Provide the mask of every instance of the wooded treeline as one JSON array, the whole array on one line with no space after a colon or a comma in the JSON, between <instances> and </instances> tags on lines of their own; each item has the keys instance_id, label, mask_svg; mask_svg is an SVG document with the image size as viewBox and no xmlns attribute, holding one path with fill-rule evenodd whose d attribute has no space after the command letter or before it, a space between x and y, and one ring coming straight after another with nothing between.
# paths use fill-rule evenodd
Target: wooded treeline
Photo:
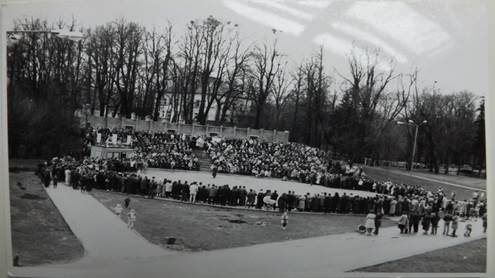
<instances>
[{"instance_id":1,"label":"wooded treeline","mask_svg":"<svg viewBox=\"0 0 495 278\"><path fill-rule=\"evenodd\" d=\"M85 37L80 40L64 39L49 33L26 33L8 46L9 106L9 137L11 156L40 156L62 152L71 149L77 135L73 112L78 109L102 115L129 117L134 113L139 118L149 117L155 120L160 120L160 110L166 97L170 108L171 121L205 124L213 112L216 124L290 131L291 140L326 149L336 156L361 162L365 159L410 161L415 128L405 125L396 125L397 121L427 122L419 127L418 147L415 161L426 163L434 171L439 171L441 164L484 166L484 101L471 92L461 91L447 94L432 86L420 87L418 70L408 73L400 73L382 66L383 58L379 50L362 53L349 49L348 68L345 72L337 72L325 62L323 48L308 50L308 57L295 66L282 51L277 39L278 31L273 29L273 38L260 42L247 43L240 33L238 24L210 16L205 19L190 21L181 33L176 32L172 23L152 29L121 19L90 28L79 27L75 21L50 23L39 19L20 19L15 24L15 30L43 30L64 29L81 32ZM249 108L242 113L240 107L246 104ZM44 136L49 131L57 135Z\"/></svg>"}]
</instances>

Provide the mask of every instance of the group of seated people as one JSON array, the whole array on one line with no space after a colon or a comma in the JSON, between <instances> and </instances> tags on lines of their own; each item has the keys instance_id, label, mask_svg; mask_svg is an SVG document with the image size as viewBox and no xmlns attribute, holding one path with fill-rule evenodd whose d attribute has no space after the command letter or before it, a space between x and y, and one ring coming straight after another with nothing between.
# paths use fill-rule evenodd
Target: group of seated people
<instances>
[{"instance_id":1,"label":"group of seated people","mask_svg":"<svg viewBox=\"0 0 495 278\"><path fill-rule=\"evenodd\" d=\"M177 135L170 133L158 133L134 132L136 153L137 157L146 161L148 166L149 167L171 169L194 170L199 170L200 166L197 158L193 152L194 141L192 140L190 136L182 135Z\"/></svg>"},{"instance_id":2,"label":"group of seated people","mask_svg":"<svg viewBox=\"0 0 495 278\"><path fill-rule=\"evenodd\" d=\"M295 143L265 142L255 139L221 139L208 142L208 147L207 151L212 161L218 168L218 172L237 174L250 175L261 177L272 177L299 180L303 182L309 182L319 180L326 171L327 153L321 150L301 144Z\"/></svg>"}]
</instances>

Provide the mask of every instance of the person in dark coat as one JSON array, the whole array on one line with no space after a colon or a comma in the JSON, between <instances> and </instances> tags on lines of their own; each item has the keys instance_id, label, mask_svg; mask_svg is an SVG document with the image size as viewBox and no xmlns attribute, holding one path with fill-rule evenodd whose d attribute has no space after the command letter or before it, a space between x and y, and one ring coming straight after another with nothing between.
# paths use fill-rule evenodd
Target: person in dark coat
<instances>
[{"instance_id":1,"label":"person in dark coat","mask_svg":"<svg viewBox=\"0 0 495 278\"><path fill-rule=\"evenodd\" d=\"M71 184L73 189L77 189L79 187L80 175L78 171L73 171L71 178Z\"/></svg>"},{"instance_id":2,"label":"person in dark coat","mask_svg":"<svg viewBox=\"0 0 495 278\"><path fill-rule=\"evenodd\" d=\"M330 212L331 208L330 205L331 207L331 199L330 194L327 195L326 191L324 194L324 203L323 205L324 209L323 209L325 213L326 213Z\"/></svg>"},{"instance_id":3,"label":"person in dark coat","mask_svg":"<svg viewBox=\"0 0 495 278\"><path fill-rule=\"evenodd\" d=\"M430 213L425 213L427 214L423 215L421 225L422 223L423 232L424 230L423 234L426 235L428 234L432 220L431 215Z\"/></svg>"},{"instance_id":4,"label":"person in dark coat","mask_svg":"<svg viewBox=\"0 0 495 278\"><path fill-rule=\"evenodd\" d=\"M213 165L212 170L212 177L215 178L216 178L218 170L218 166L217 165Z\"/></svg>"},{"instance_id":5,"label":"person in dark coat","mask_svg":"<svg viewBox=\"0 0 495 278\"><path fill-rule=\"evenodd\" d=\"M276 201L278 198L278 194L276 190L271 194L270 199ZM277 204L275 201L274 209L276 209Z\"/></svg>"},{"instance_id":6,"label":"person in dark coat","mask_svg":"<svg viewBox=\"0 0 495 278\"><path fill-rule=\"evenodd\" d=\"M257 209L261 209L262 208L264 203L263 204L263 199L265 196L265 192L264 194L263 190L260 190L260 191L257 196L256 201L256 207Z\"/></svg>"},{"instance_id":7,"label":"person in dark coat","mask_svg":"<svg viewBox=\"0 0 495 278\"><path fill-rule=\"evenodd\" d=\"M247 194L247 206L248 208L253 207L256 199L256 192L252 189L251 188Z\"/></svg>"},{"instance_id":8,"label":"person in dark coat","mask_svg":"<svg viewBox=\"0 0 495 278\"><path fill-rule=\"evenodd\" d=\"M319 208L320 206L319 197L318 195L314 195L311 199L311 211L316 212L318 212L320 208Z\"/></svg>"},{"instance_id":9,"label":"person in dark coat","mask_svg":"<svg viewBox=\"0 0 495 278\"><path fill-rule=\"evenodd\" d=\"M239 205L241 206L245 206L246 203L247 191L245 186L243 186L243 187L238 190L240 190L239 195Z\"/></svg>"},{"instance_id":10,"label":"person in dark coat","mask_svg":"<svg viewBox=\"0 0 495 278\"><path fill-rule=\"evenodd\" d=\"M51 180L51 178L50 173L48 169L45 169L42 173L42 177L43 183L45 187L49 187Z\"/></svg>"},{"instance_id":11,"label":"person in dark coat","mask_svg":"<svg viewBox=\"0 0 495 278\"><path fill-rule=\"evenodd\" d=\"M277 203L278 207L280 212L282 213L286 211L287 203L287 195L288 194L284 193L278 198Z\"/></svg>"},{"instance_id":12,"label":"person in dark coat","mask_svg":"<svg viewBox=\"0 0 495 278\"><path fill-rule=\"evenodd\" d=\"M298 205L296 196L294 192L295 191L289 191L289 192L287 196L287 207L289 211L291 211L297 207Z\"/></svg>"}]
</instances>

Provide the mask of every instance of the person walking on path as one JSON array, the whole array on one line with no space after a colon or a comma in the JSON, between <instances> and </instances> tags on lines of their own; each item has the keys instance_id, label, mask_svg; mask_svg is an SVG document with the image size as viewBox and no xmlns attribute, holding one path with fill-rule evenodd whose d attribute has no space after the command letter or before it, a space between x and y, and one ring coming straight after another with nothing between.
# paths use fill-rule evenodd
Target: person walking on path
<instances>
[{"instance_id":1,"label":"person walking on path","mask_svg":"<svg viewBox=\"0 0 495 278\"><path fill-rule=\"evenodd\" d=\"M286 230L288 223L288 214L287 210L285 210L281 217L281 226L282 230Z\"/></svg>"},{"instance_id":2,"label":"person walking on path","mask_svg":"<svg viewBox=\"0 0 495 278\"><path fill-rule=\"evenodd\" d=\"M130 202L131 201L129 197L126 197L124 200L124 208L127 209L129 208Z\"/></svg>"},{"instance_id":3,"label":"person walking on path","mask_svg":"<svg viewBox=\"0 0 495 278\"><path fill-rule=\"evenodd\" d=\"M136 220L136 214L135 209L131 209L128 214L128 220L127 225L129 229L133 230L134 228L134 224Z\"/></svg>"},{"instance_id":4,"label":"person walking on path","mask_svg":"<svg viewBox=\"0 0 495 278\"><path fill-rule=\"evenodd\" d=\"M218 166L215 164L214 164L211 166L212 170L212 177L215 178L216 178L218 170Z\"/></svg>"},{"instance_id":5,"label":"person walking on path","mask_svg":"<svg viewBox=\"0 0 495 278\"><path fill-rule=\"evenodd\" d=\"M117 204L114 208L114 210L113 208L115 214L120 217L121 213L122 213L123 209L121 205L122 204Z\"/></svg>"}]
</instances>

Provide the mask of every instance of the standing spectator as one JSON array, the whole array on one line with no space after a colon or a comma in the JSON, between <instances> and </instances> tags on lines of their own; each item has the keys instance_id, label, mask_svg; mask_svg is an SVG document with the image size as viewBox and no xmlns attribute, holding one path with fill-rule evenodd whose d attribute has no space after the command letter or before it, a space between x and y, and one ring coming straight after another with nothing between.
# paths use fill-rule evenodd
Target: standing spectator
<instances>
[{"instance_id":1,"label":"standing spectator","mask_svg":"<svg viewBox=\"0 0 495 278\"><path fill-rule=\"evenodd\" d=\"M430 228L431 222L431 214L427 213L423 216L422 223L422 227L424 231L423 234L426 235L427 235Z\"/></svg>"},{"instance_id":2,"label":"standing spectator","mask_svg":"<svg viewBox=\"0 0 495 278\"><path fill-rule=\"evenodd\" d=\"M443 235L449 235L450 223L452 220L452 215L448 212L450 211L446 211L443 219L444 221Z\"/></svg>"},{"instance_id":3,"label":"standing spectator","mask_svg":"<svg viewBox=\"0 0 495 278\"><path fill-rule=\"evenodd\" d=\"M64 172L65 176L65 182L66 186L70 186L71 182L71 170L68 168L66 168Z\"/></svg>"},{"instance_id":4,"label":"standing spectator","mask_svg":"<svg viewBox=\"0 0 495 278\"><path fill-rule=\"evenodd\" d=\"M189 202L194 203L196 202L196 197L198 190L198 184L197 186L196 182L193 182L190 187L189 190Z\"/></svg>"},{"instance_id":5,"label":"standing spectator","mask_svg":"<svg viewBox=\"0 0 495 278\"><path fill-rule=\"evenodd\" d=\"M457 228L458 230L458 225L459 217L457 212L452 218L452 237L457 237L456 232Z\"/></svg>"},{"instance_id":6,"label":"standing spectator","mask_svg":"<svg viewBox=\"0 0 495 278\"><path fill-rule=\"evenodd\" d=\"M375 220L376 216L373 211L374 210L370 210L366 217L365 228L366 226L367 235L371 235L373 230L375 227Z\"/></svg>"},{"instance_id":7,"label":"standing spectator","mask_svg":"<svg viewBox=\"0 0 495 278\"><path fill-rule=\"evenodd\" d=\"M248 208L253 207L255 202L256 196L256 192L252 189L251 188L247 194L247 206Z\"/></svg>"},{"instance_id":8,"label":"standing spectator","mask_svg":"<svg viewBox=\"0 0 495 278\"><path fill-rule=\"evenodd\" d=\"M482 217L483 233L486 233L487 227L487 213L485 212Z\"/></svg>"},{"instance_id":9,"label":"standing spectator","mask_svg":"<svg viewBox=\"0 0 495 278\"><path fill-rule=\"evenodd\" d=\"M437 231L439 219L438 213L432 212L431 215L431 233L432 235L436 235L437 233Z\"/></svg>"}]
</instances>

